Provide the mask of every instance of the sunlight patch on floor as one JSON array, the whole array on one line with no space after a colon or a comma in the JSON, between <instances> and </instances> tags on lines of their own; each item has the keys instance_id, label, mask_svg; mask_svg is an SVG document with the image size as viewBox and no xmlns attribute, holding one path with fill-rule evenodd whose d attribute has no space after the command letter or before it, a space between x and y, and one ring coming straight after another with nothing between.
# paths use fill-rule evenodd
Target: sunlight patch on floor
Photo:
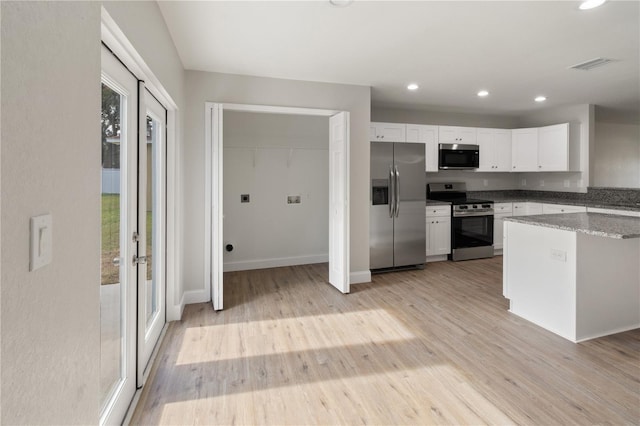
<instances>
[{"instance_id":1,"label":"sunlight patch on floor","mask_svg":"<svg viewBox=\"0 0 640 426\"><path fill-rule=\"evenodd\" d=\"M162 409L161 424L271 424L275 425L316 424L512 424L513 420L472 387L468 380L450 365L434 365L412 369L406 369L375 374L325 380L319 383L295 383L290 386L263 389L233 394L219 398L213 397L166 403ZM380 403L380 395L385 395L384 403ZM195 413L201 413L196 419Z\"/></svg>"},{"instance_id":2,"label":"sunlight patch on floor","mask_svg":"<svg viewBox=\"0 0 640 426\"><path fill-rule=\"evenodd\" d=\"M176 364L179 365L266 355L299 351L305 351L363 344L392 342L416 338L402 323L382 309L362 311L257 321L187 328L185 332ZM306 330L315 330L311 334Z\"/></svg>"}]
</instances>

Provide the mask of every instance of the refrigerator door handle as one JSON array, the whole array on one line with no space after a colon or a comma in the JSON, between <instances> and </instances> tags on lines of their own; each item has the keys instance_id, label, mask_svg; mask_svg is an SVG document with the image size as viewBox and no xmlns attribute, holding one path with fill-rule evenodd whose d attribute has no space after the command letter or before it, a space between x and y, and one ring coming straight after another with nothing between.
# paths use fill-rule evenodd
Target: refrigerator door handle
<instances>
[{"instance_id":1,"label":"refrigerator door handle","mask_svg":"<svg viewBox=\"0 0 640 426\"><path fill-rule=\"evenodd\" d=\"M397 218L399 215L399 210L400 204L399 206L400 196L400 176L397 165L395 167L395 183L396 187L394 191L395 199L395 217Z\"/></svg>"},{"instance_id":2,"label":"refrigerator door handle","mask_svg":"<svg viewBox=\"0 0 640 426\"><path fill-rule=\"evenodd\" d=\"M392 166L390 164L389 169L389 196L388 200L389 208L389 217L392 219L395 213L395 194L394 196L395 189L394 184L395 186L394 174Z\"/></svg>"}]
</instances>

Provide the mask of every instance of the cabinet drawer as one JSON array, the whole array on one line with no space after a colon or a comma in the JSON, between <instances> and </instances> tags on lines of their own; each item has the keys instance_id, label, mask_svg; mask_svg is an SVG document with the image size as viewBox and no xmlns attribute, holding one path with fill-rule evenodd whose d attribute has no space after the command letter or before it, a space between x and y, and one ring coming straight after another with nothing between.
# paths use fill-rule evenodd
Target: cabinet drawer
<instances>
[{"instance_id":1,"label":"cabinet drawer","mask_svg":"<svg viewBox=\"0 0 640 426\"><path fill-rule=\"evenodd\" d=\"M636 217L640 217L640 211L636 211L622 210L614 209L596 208L588 207L586 212L595 213L600 213L614 215L627 216Z\"/></svg>"},{"instance_id":2,"label":"cabinet drawer","mask_svg":"<svg viewBox=\"0 0 640 426\"><path fill-rule=\"evenodd\" d=\"M513 204L511 203L494 203L494 213L495 215L507 213L512 213L512 208Z\"/></svg>"},{"instance_id":3,"label":"cabinet drawer","mask_svg":"<svg viewBox=\"0 0 640 426\"><path fill-rule=\"evenodd\" d=\"M573 213L586 212L587 211L586 207L582 206L565 205L555 204L543 204L543 214L550 214L569 213Z\"/></svg>"},{"instance_id":4,"label":"cabinet drawer","mask_svg":"<svg viewBox=\"0 0 640 426\"><path fill-rule=\"evenodd\" d=\"M451 214L451 206L445 205L443 206L427 206L426 209L426 216L429 217L435 217L444 216L449 217Z\"/></svg>"}]
</instances>

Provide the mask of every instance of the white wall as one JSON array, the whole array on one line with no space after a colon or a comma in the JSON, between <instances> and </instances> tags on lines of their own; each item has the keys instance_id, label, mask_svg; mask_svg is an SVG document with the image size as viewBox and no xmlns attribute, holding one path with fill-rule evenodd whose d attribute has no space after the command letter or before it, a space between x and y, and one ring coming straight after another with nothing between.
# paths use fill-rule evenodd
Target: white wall
<instances>
[{"instance_id":1,"label":"white wall","mask_svg":"<svg viewBox=\"0 0 640 426\"><path fill-rule=\"evenodd\" d=\"M98 120L100 108L100 2L1 2L2 70L1 74L2 134L1 177L2 231L1 237L2 369L1 385L2 424L97 424L99 412L100 330L99 311L100 231L100 133ZM29 272L29 217L49 212L53 218L53 262L39 270Z\"/></svg>"},{"instance_id":2,"label":"white wall","mask_svg":"<svg viewBox=\"0 0 640 426\"><path fill-rule=\"evenodd\" d=\"M214 73L186 71L186 97L184 162L185 166L184 211L185 262L184 269L185 290L204 293L204 260L203 256L204 238L203 232L204 226L204 154L205 150L204 125L205 101L214 102L302 107L350 111L351 123L351 182L350 186L351 226L351 272L369 271L368 214L369 144L368 137L370 117L370 87L286 80Z\"/></svg>"},{"instance_id":3,"label":"white wall","mask_svg":"<svg viewBox=\"0 0 640 426\"><path fill-rule=\"evenodd\" d=\"M241 270L309 263L326 262L328 258L328 192L329 168L328 157L329 117L281 115L228 111L224 113L224 242L233 244L235 250L224 253L225 270ZM287 195L301 195L301 204L287 204ZM241 194L250 194L250 203L241 203Z\"/></svg>"},{"instance_id":4,"label":"white wall","mask_svg":"<svg viewBox=\"0 0 640 426\"><path fill-rule=\"evenodd\" d=\"M594 139L594 106L586 104L544 109L521 116L518 122L520 128L544 126L568 122L570 123L570 161L572 172L522 173L518 175L520 189L547 191L576 192L586 192L590 182L590 153Z\"/></svg>"},{"instance_id":5,"label":"white wall","mask_svg":"<svg viewBox=\"0 0 640 426\"><path fill-rule=\"evenodd\" d=\"M601 187L640 188L640 124L628 124L612 123L596 121L595 132L594 167L592 171L592 186Z\"/></svg>"}]
</instances>

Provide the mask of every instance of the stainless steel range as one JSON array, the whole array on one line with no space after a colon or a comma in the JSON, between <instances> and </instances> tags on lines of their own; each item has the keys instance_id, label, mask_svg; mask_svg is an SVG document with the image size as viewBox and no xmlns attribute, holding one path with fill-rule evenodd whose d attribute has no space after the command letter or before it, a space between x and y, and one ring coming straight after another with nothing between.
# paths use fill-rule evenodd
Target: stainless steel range
<instances>
[{"instance_id":1,"label":"stainless steel range","mask_svg":"<svg viewBox=\"0 0 640 426\"><path fill-rule=\"evenodd\" d=\"M432 183L427 185L427 199L452 202L452 225L451 230L452 252L449 258L454 261L492 257L494 253L493 244L493 236L494 216L493 202L489 200L473 199L467 197L466 184L462 182L455 183Z\"/></svg>"}]
</instances>

